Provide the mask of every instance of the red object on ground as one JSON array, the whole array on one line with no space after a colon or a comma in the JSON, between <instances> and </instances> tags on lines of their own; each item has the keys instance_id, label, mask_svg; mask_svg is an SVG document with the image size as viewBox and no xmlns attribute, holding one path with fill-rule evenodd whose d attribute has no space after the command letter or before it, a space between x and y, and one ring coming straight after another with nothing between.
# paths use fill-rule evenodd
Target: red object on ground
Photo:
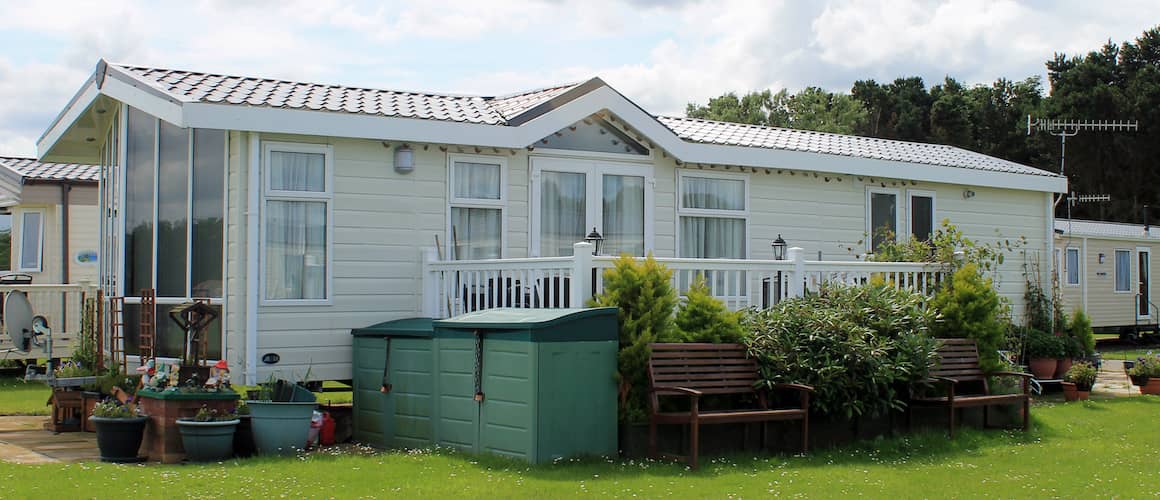
<instances>
[{"instance_id":1,"label":"red object on ground","mask_svg":"<svg viewBox=\"0 0 1160 500\"><path fill-rule=\"evenodd\" d=\"M335 428L336 424L334 419L331 416L329 412L324 412L322 426L320 432L320 443L323 447L335 444Z\"/></svg>"}]
</instances>

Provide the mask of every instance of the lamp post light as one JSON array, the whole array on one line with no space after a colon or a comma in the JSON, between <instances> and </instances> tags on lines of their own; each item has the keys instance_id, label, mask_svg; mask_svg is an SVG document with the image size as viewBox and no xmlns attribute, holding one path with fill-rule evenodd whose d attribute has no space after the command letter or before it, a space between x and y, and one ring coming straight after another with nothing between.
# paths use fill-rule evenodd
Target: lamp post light
<instances>
[{"instance_id":1,"label":"lamp post light","mask_svg":"<svg viewBox=\"0 0 1160 500\"><path fill-rule=\"evenodd\" d=\"M785 260L788 244L779 233L777 237L771 244L774 259L780 261ZM776 277L776 284L774 288L774 297L773 304L780 303L782 296L783 282L782 271L778 269Z\"/></svg>"},{"instance_id":2,"label":"lamp post light","mask_svg":"<svg viewBox=\"0 0 1160 500\"><path fill-rule=\"evenodd\" d=\"M593 255L600 255L601 246L604 238L598 230L594 226L593 229L583 240L594 245Z\"/></svg>"}]
</instances>

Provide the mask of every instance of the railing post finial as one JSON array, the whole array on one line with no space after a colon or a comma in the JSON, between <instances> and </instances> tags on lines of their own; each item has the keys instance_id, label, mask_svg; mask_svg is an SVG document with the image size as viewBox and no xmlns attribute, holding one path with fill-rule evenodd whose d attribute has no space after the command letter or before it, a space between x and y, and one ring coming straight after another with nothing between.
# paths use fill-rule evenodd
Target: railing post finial
<instances>
[{"instance_id":1,"label":"railing post finial","mask_svg":"<svg viewBox=\"0 0 1160 500\"><path fill-rule=\"evenodd\" d=\"M788 290L790 297L801 297L803 294L803 286L805 275L805 268L804 249L800 247L790 247L787 253L787 259L793 263L793 268L788 278Z\"/></svg>"}]
</instances>

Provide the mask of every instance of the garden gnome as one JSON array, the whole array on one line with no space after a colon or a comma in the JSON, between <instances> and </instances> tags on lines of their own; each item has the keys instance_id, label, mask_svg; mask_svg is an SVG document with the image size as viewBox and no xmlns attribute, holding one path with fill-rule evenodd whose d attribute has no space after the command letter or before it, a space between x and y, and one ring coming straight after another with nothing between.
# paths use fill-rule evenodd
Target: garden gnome
<instances>
[{"instance_id":1,"label":"garden gnome","mask_svg":"<svg viewBox=\"0 0 1160 500\"><path fill-rule=\"evenodd\" d=\"M150 379L150 387L157 390L163 390L167 384L169 379L168 372L168 365L162 363L160 366L156 367L153 374ZM153 363L152 359L149 363Z\"/></svg>"},{"instance_id":2,"label":"garden gnome","mask_svg":"<svg viewBox=\"0 0 1160 500\"><path fill-rule=\"evenodd\" d=\"M229 386L229 370L226 360L222 359L217 362L210 370L210 376L205 385L208 387L215 388L225 386Z\"/></svg>"},{"instance_id":3,"label":"garden gnome","mask_svg":"<svg viewBox=\"0 0 1160 500\"><path fill-rule=\"evenodd\" d=\"M156 373L155 360L149 359L144 365L137 368L136 371L142 373L141 380L141 387L149 387L151 380Z\"/></svg>"},{"instance_id":4,"label":"garden gnome","mask_svg":"<svg viewBox=\"0 0 1160 500\"><path fill-rule=\"evenodd\" d=\"M169 368L169 378L168 382L169 388L175 388L179 386L180 380L180 370L178 364L171 364Z\"/></svg>"}]
</instances>

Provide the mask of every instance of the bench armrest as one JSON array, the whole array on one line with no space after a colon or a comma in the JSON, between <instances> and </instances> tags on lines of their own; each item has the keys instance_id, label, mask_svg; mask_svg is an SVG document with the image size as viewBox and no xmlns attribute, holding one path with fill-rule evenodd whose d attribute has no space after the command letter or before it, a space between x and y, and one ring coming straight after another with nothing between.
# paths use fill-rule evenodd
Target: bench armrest
<instances>
[{"instance_id":1,"label":"bench armrest","mask_svg":"<svg viewBox=\"0 0 1160 500\"><path fill-rule=\"evenodd\" d=\"M952 378L940 376L930 376L927 380L928 382L932 381L937 382L942 382L947 383L953 385L958 383L958 380Z\"/></svg>"},{"instance_id":2,"label":"bench armrest","mask_svg":"<svg viewBox=\"0 0 1160 500\"><path fill-rule=\"evenodd\" d=\"M656 393L663 392L671 392L683 394L694 397L700 397L704 394L700 391L692 389L676 386L654 386L650 388L650 392Z\"/></svg>"},{"instance_id":3,"label":"bench armrest","mask_svg":"<svg viewBox=\"0 0 1160 500\"><path fill-rule=\"evenodd\" d=\"M813 387L807 385L791 383L775 383L773 384L769 384L769 388L775 390L779 389L783 389L794 390L804 392L814 393L815 391Z\"/></svg>"}]
</instances>

